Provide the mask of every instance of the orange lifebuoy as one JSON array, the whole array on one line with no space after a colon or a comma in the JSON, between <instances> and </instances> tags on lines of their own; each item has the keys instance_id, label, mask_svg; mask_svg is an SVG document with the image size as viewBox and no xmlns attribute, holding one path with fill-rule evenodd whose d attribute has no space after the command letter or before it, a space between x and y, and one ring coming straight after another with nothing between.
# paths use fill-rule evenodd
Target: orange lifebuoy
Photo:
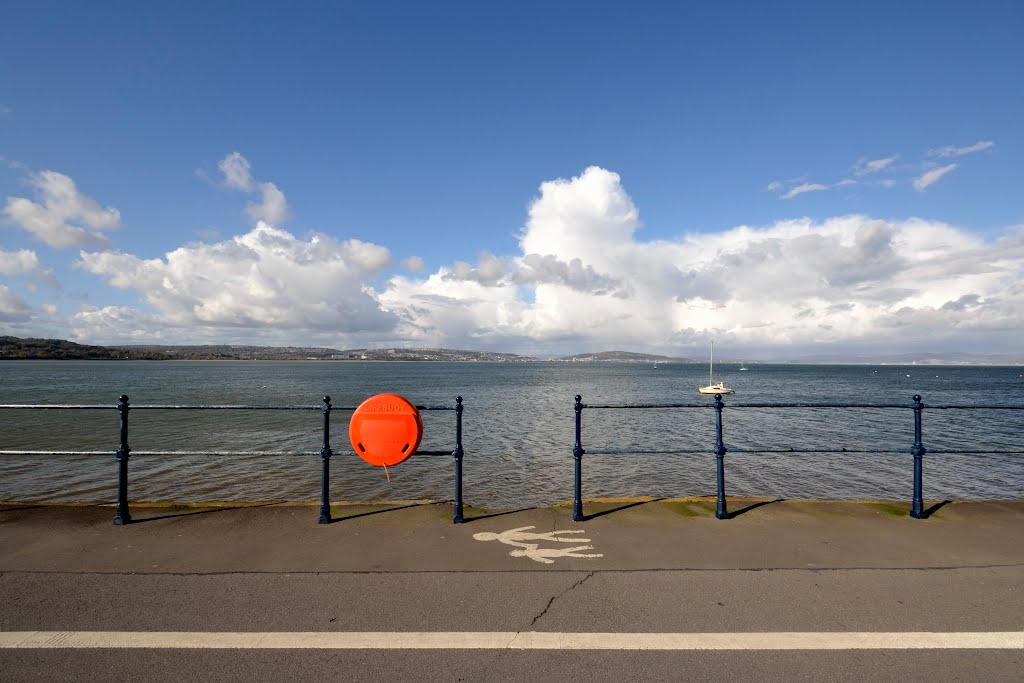
<instances>
[{"instance_id":1,"label":"orange lifebuoy","mask_svg":"<svg viewBox=\"0 0 1024 683\"><path fill-rule=\"evenodd\" d=\"M354 450L364 461L376 466L392 466L401 463L413 454L421 443L423 428L419 412L411 402L398 394L384 393L372 397L363 402L353 413L349 427L350 440Z\"/></svg>"}]
</instances>

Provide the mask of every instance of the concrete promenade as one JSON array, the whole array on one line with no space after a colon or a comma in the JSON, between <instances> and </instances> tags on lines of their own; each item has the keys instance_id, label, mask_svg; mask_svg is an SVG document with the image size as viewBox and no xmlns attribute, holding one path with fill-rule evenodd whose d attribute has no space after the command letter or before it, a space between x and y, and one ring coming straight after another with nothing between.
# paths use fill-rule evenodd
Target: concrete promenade
<instances>
[{"instance_id":1,"label":"concrete promenade","mask_svg":"<svg viewBox=\"0 0 1024 683\"><path fill-rule=\"evenodd\" d=\"M927 503L929 520L908 518L909 502L814 502L729 499L732 520L716 520L713 499L586 501L584 522L572 522L570 506L512 511L466 510L467 524L452 525L450 504L417 501L333 506L334 523L318 525L318 506L277 504L211 507L132 506L133 524L114 527L112 506L0 505L0 680L274 680L297 676L309 680L733 680L860 680L898 677L902 680L1020 680L1024 665L1024 501Z\"/></svg>"}]
</instances>

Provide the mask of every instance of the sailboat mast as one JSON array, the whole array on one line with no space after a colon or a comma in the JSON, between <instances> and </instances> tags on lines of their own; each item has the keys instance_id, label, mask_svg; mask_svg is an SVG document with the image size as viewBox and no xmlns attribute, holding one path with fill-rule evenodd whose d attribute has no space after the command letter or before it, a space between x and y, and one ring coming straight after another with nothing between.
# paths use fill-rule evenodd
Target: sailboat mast
<instances>
[{"instance_id":1,"label":"sailboat mast","mask_svg":"<svg viewBox=\"0 0 1024 683\"><path fill-rule=\"evenodd\" d=\"M711 342L711 350L709 368L709 386L713 384L713 339Z\"/></svg>"}]
</instances>

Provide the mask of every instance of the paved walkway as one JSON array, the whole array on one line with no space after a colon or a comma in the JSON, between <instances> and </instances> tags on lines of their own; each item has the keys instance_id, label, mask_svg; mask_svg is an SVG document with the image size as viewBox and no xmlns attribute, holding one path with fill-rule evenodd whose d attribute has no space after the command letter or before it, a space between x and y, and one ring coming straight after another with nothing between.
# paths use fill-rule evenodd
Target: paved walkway
<instances>
[{"instance_id":1,"label":"paved walkway","mask_svg":"<svg viewBox=\"0 0 1024 683\"><path fill-rule=\"evenodd\" d=\"M466 511L467 524L452 525L450 504L418 502L333 507L334 524L317 525L318 506L268 504L244 507L132 507L133 524L115 528L110 506L0 505L0 666L9 680L93 680L117 678L164 680L263 678L435 680L652 680L656 679L759 680L778 678L1019 680L1024 655L1024 501L929 503L930 519L911 520L906 503L729 500L734 519L714 519L714 500L587 501L587 521L572 522L570 506L514 511Z\"/></svg>"},{"instance_id":2,"label":"paved walkway","mask_svg":"<svg viewBox=\"0 0 1024 683\"><path fill-rule=\"evenodd\" d=\"M466 509L464 524L453 525L451 504L410 501L385 504L334 505L331 525L318 525L318 506L282 504L214 507L132 507L133 524L115 528L110 506L64 506L0 505L0 570L130 572L511 571L544 569L633 570L825 568L925 568L1024 565L1024 501L928 503L931 518L918 521L907 516L908 504L889 502L831 502L730 500L731 520L715 519L713 499L586 502L584 522L572 522L570 506L495 512ZM532 527L508 539L476 540L477 533L496 535L521 527ZM576 553L600 557L559 556L557 551L584 545L593 547ZM524 546L537 545L537 553Z\"/></svg>"}]
</instances>

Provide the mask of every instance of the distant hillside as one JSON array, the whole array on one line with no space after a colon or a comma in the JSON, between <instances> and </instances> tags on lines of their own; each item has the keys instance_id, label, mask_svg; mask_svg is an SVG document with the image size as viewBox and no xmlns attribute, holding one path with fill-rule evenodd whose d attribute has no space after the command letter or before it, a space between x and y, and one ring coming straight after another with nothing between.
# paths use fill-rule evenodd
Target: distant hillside
<instances>
[{"instance_id":1,"label":"distant hillside","mask_svg":"<svg viewBox=\"0 0 1024 683\"><path fill-rule=\"evenodd\" d=\"M52 339L22 338L3 336L0 340L0 359L51 359L74 360L118 360L126 358L139 359L165 359L169 357L164 354L151 351L128 351L124 349L99 346L83 345L64 340Z\"/></svg>"},{"instance_id":2,"label":"distant hillside","mask_svg":"<svg viewBox=\"0 0 1024 683\"><path fill-rule=\"evenodd\" d=\"M537 358L506 353L470 351L446 349L406 349L390 348L388 349L352 349L336 353L332 358L340 360L406 361L463 362L535 362Z\"/></svg>"},{"instance_id":3,"label":"distant hillside","mask_svg":"<svg viewBox=\"0 0 1024 683\"><path fill-rule=\"evenodd\" d=\"M281 347L238 345L147 345L91 346L58 339L28 339L6 336L0 338L0 359L122 360L126 359L145 360L348 360L403 361L484 362L534 362L535 358L513 354L442 349L359 349L341 350L324 347Z\"/></svg>"},{"instance_id":4,"label":"distant hillside","mask_svg":"<svg viewBox=\"0 0 1024 683\"><path fill-rule=\"evenodd\" d=\"M539 358L507 353L436 348L338 349L326 347L231 345L127 345L107 346L85 345L59 339L20 338L11 336L0 336L0 360L40 359L91 360L291 360L449 362L492 362L511 363L538 362ZM779 361L788 364L941 365L1024 365L1024 354L993 355L919 352L902 354L863 356L824 354ZM674 363L707 363L704 359L694 360L689 358L631 352L618 350L579 354L549 359L561 362ZM721 364L737 363L734 359L722 359ZM763 362L747 360L748 365Z\"/></svg>"},{"instance_id":5,"label":"distant hillside","mask_svg":"<svg viewBox=\"0 0 1024 683\"><path fill-rule=\"evenodd\" d=\"M694 362L688 359L623 351L607 351L601 352L574 355L560 358L558 360L569 362L663 362L668 363L672 362L685 363Z\"/></svg>"},{"instance_id":6,"label":"distant hillside","mask_svg":"<svg viewBox=\"0 0 1024 683\"><path fill-rule=\"evenodd\" d=\"M1024 364L1024 354L1011 354L1007 355L993 354L979 354L955 352L932 353L928 352L885 355L859 356L845 355L823 355L806 356L785 362L793 364L837 364L860 365L938 365L942 366L959 365L1017 365Z\"/></svg>"},{"instance_id":7,"label":"distant hillside","mask_svg":"<svg viewBox=\"0 0 1024 683\"><path fill-rule=\"evenodd\" d=\"M133 353L146 352L161 354L171 359L206 360L289 360L328 359L343 352L333 348L317 347L281 347L238 345L132 345L117 348Z\"/></svg>"}]
</instances>

